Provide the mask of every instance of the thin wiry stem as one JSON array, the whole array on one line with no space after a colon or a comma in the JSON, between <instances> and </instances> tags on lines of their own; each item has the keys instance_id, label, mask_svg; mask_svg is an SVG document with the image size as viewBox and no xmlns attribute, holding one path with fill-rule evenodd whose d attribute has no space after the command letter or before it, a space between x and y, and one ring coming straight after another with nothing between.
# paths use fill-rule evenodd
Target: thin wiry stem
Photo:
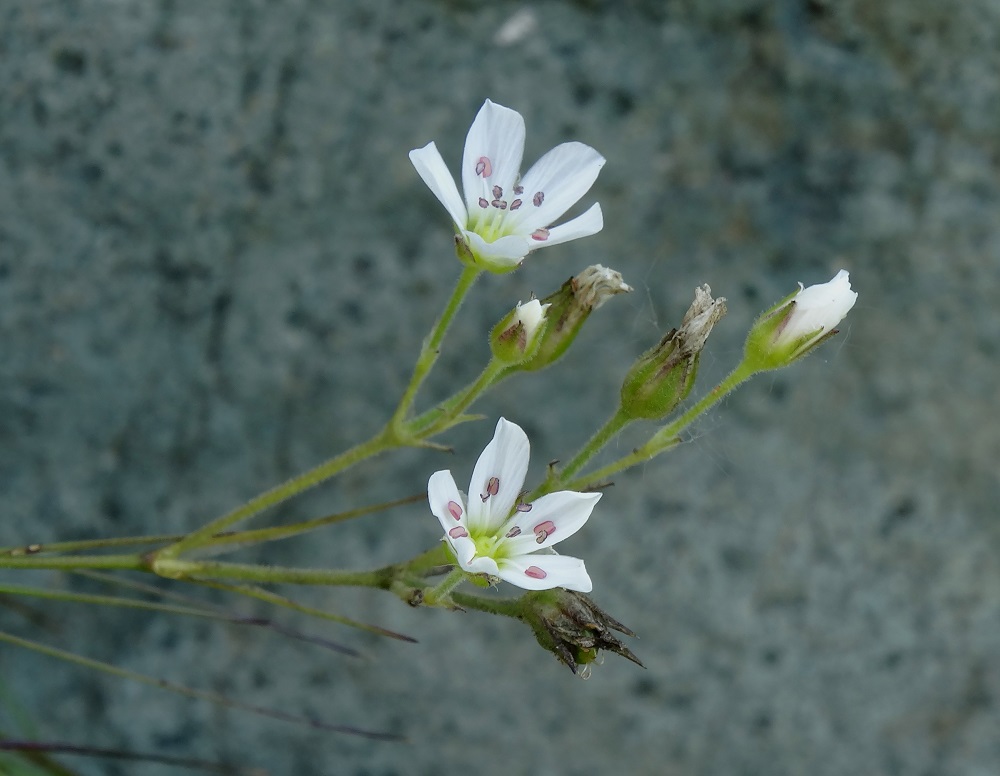
<instances>
[{"instance_id":1,"label":"thin wiry stem","mask_svg":"<svg viewBox=\"0 0 1000 776\"><path fill-rule=\"evenodd\" d=\"M220 705L250 712L262 716L303 725L324 731L341 733L385 741L400 741L401 737L392 733L373 731L345 725L334 724L290 714L279 710L243 702L221 694L188 687L126 669L8 633L0 631L0 641L87 668L97 670L118 677L166 690L191 698L205 700Z\"/></svg>"}]
</instances>

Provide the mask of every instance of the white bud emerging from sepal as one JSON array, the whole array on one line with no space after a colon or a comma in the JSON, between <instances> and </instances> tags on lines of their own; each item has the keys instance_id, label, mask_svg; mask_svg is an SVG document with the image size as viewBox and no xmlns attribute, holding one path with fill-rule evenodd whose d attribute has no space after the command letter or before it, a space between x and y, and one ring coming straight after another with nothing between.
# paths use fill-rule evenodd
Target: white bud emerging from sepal
<instances>
[{"instance_id":1,"label":"white bud emerging from sepal","mask_svg":"<svg viewBox=\"0 0 1000 776\"><path fill-rule=\"evenodd\" d=\"M542 369L557 360L569 348L584 323L592 312L602 306L606 300L616 295L629 292L633 289L625 283L620 272L598 265L589 266L576 276L569 279L554 293L544 299L547 307L552 306L547 315L547 325L542 333L540 346L532 359L522 365L523 369L530 371Z\"/></svg>"},{"instance_id":2,"label":"white bud emerging from sepal","mask_svg":"<svg viewBox=\"0 0 1000 776\"><path fill-rule=\"evenodd\" d=\"M523 326L528 339L534 337L545 318L545 312L549 305L543 304L537 299L532 299L527 303L519 303L514 311L517 322Z\"/></svg>"},{"instance_id":3,"label":"white bud emerging from sepal","mask_svg":"<svg viewBox=\"0 0 1000 776\"><path fill-rule=\"evenodd\" d=\"M537 349L546 320L546 312L550 305L541 303L535 298L526 303L520 303L494 327L490 339L491 349L495 358L511 365L516 365L531 359Z\"/></svg>"},{"instance_id":4,"label":"white bud emerging from sepal","mask_svg":"<svg viewBox=\"0 0 1000 776\"><path fill-rule=\"evenodd\" d=\"M822 342L838 332L834 327L840 323L855 304L858 294L851 289L848 272L841 269L832 280L826 283L805 287L800 282L800 289L761 315L748 335L745 351L745 361L756 371L775 369L785 366L807 354Z\"/></svg>"}]
</instances>

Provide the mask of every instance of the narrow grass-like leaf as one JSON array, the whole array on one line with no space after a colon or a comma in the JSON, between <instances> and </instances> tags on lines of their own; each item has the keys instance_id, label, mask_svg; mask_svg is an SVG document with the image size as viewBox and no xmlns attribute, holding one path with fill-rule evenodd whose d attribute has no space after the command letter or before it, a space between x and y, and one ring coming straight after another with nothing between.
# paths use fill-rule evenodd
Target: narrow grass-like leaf
<instances>
[{"instance_id":1,"label":"narrow grass-like leaf","mask_svg":"<svg viewBox=\"0 0 1000 776\"><path fill-rule=\"evenodd\" d=\"M0 594L27 596L87 604L138 609L176 615L202 617L235 624L268 628L281 635L311 643L351 657L359 657L360 653L353 649L326 638L302 633L296 630L274 623L270 619L235 615L222 611L218 611L205 607L192 607L158 603L123 597L78 593L17 585L0 584Z\"/></svg>"},{"instance_id":2,"label":"narrow grass-like leaf","mask_svg":"<svg viewBox=\"0 0 1000 776\"><path fill-rule=\"evenodd\" d=\"M78 745L61 742L55 742L12 740L0 738L0 751L28 753L61 754L84 756L97 758L170 765L191 770L225 774L229 776L266 776L267 772L261 769L238 766L192 758L186 758L148 753L140 753L114 749ZM52 773L63 773L73 776L71 771L60 771Z\"/></svg>"},{"instance_id":3,"label":"narrow grass-like leaf","mask_svg":"<svg viewBox=\"0 0 1000 776\"><path fill-rule=\"evenodd\" d=\"M310 727L316 729L384 741L400 741L403 737L388 732L374 731L347 725L335 724L237 700L223 694L196 689L119 667L111 664L0 631L0 642L4 642L84 667L104 672L111 675L173 692L191 698L209 701L218 705L245 711L270 718Z\"/></svg>"},{"instance_id":4,"label":"narrow grass-like leaf","mask_svg":"<svg viewBox=\"0 0 1000 776\"><path fill-rule=\"evenodd\" d=\"M204 580L191 580L198 584L208 587L237 593L319 618L336 622L380 635L411 643L417 643L417 639L382 627L364 623L319 609L298 603L290 599L257 586L249 585L241 585Z\"/></svg>"},{"instance_id":5,"label":"narrow grass-like leaf","mask_svg":"<svg viewBox=\"0 0 1000 776\"><path fill-rule=\"evenodd\" d=\"M217 555L261 543L295 537L322 527L338 523L401 506L424 501L426 497L426 493L419 493L400 499L368 506L313 519L285 525L259 529L251 529L220 534L206 542L190 553L189 558Z\"/></svg>"}]
</instances>

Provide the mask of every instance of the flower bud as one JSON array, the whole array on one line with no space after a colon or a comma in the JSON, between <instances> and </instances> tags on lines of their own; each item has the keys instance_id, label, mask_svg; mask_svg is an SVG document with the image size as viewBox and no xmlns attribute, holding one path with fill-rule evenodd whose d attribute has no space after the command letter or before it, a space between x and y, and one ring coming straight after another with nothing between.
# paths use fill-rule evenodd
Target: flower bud
<instances>
[{"instance_id":1,"label":"flower bud","mask_svg":"<svg viewBox=\"0 0 1000 776\"><path fill-rule=\"evenodd\" d=\"M551 652L575 674L582 667L585 672L590 670L588 664L597 660L599 650L611 651L643 667L641 662L611 631L616 631L632 637L636 634L603 611L587 595L559 588L529 593L523 597L524 607L521 617L533 630L537 640L542 647Z\"/></svg>"},{"instance_id":2,"label":"flower bud","mask_svg":"<svg viewBox=\"0 0 1000 776\"><path fill-rule=\"evenodd\" d=\"M708 284L695 289L695 297L679 328L671 330L658 344L638 359L624 380L621 392L622 413L629 418L658 419L667 415L688 396L693 386L701 351L713 327L726 313L725 298L713 299Z\"/></svg>"},{"instance_id":3,"label":"flower bud","mask_svg":"<svg viewBox=\"0 0 1000 776\"><path fill-rule=\"evenodd\" d=\"M621 273L598 264L589 267L564 283L562 287L543 301L551 306L547 315L548 324L543 332L540 345L533 358L521 367L526 370L539 370L556 361L568 349L591 312L597 309L610 297L633 290L624 282Z\"/></svg>"},{"instance_id":4,"label":"flower bud","mask_svg":"<svg viewBox=\"0 0 1000 776\"><path fill-rule=\"evenodd\" d=\"M492 329L490 343L493 354L497 360L510 365L518 365L531 358L537 350L546 321L548 304L542 304L535 298L524 304L520 303Z\"/></svg>"},{"instance_id":5,"label":"flower bud","mask_svg":"<svg viewBox=\"0 0 1000 776\"><path fill-rule=\"evenodd\" d=\"M755 323L747 338L745 349L745 362L756 371L770 370L785 366L800 358L837 332L835 328L855 304L858 294L851 290L848 271L840 270L830 282L806 287L800 286L799 290L762 314Z\"/></svg>"}]
</instances>

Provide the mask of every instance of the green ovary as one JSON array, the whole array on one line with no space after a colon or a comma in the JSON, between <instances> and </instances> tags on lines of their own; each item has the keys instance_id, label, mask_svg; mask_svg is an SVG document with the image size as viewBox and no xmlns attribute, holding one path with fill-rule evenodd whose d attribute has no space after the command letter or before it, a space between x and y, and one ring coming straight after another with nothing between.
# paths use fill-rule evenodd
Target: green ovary
<instances>
[{"instance_id":1,"label":"green ovary","mask_svg":"<svg viewBox=\"0 0 1000 776\"><path fill-rule=\"evenodd\" d=\"M507 557L507 553L502 549L505 543L505 537L489 534L477 536L473 534L470 535L476 547L476 555L482 557L490 557L497 561Z\"/></svg>"}]
</instances>

